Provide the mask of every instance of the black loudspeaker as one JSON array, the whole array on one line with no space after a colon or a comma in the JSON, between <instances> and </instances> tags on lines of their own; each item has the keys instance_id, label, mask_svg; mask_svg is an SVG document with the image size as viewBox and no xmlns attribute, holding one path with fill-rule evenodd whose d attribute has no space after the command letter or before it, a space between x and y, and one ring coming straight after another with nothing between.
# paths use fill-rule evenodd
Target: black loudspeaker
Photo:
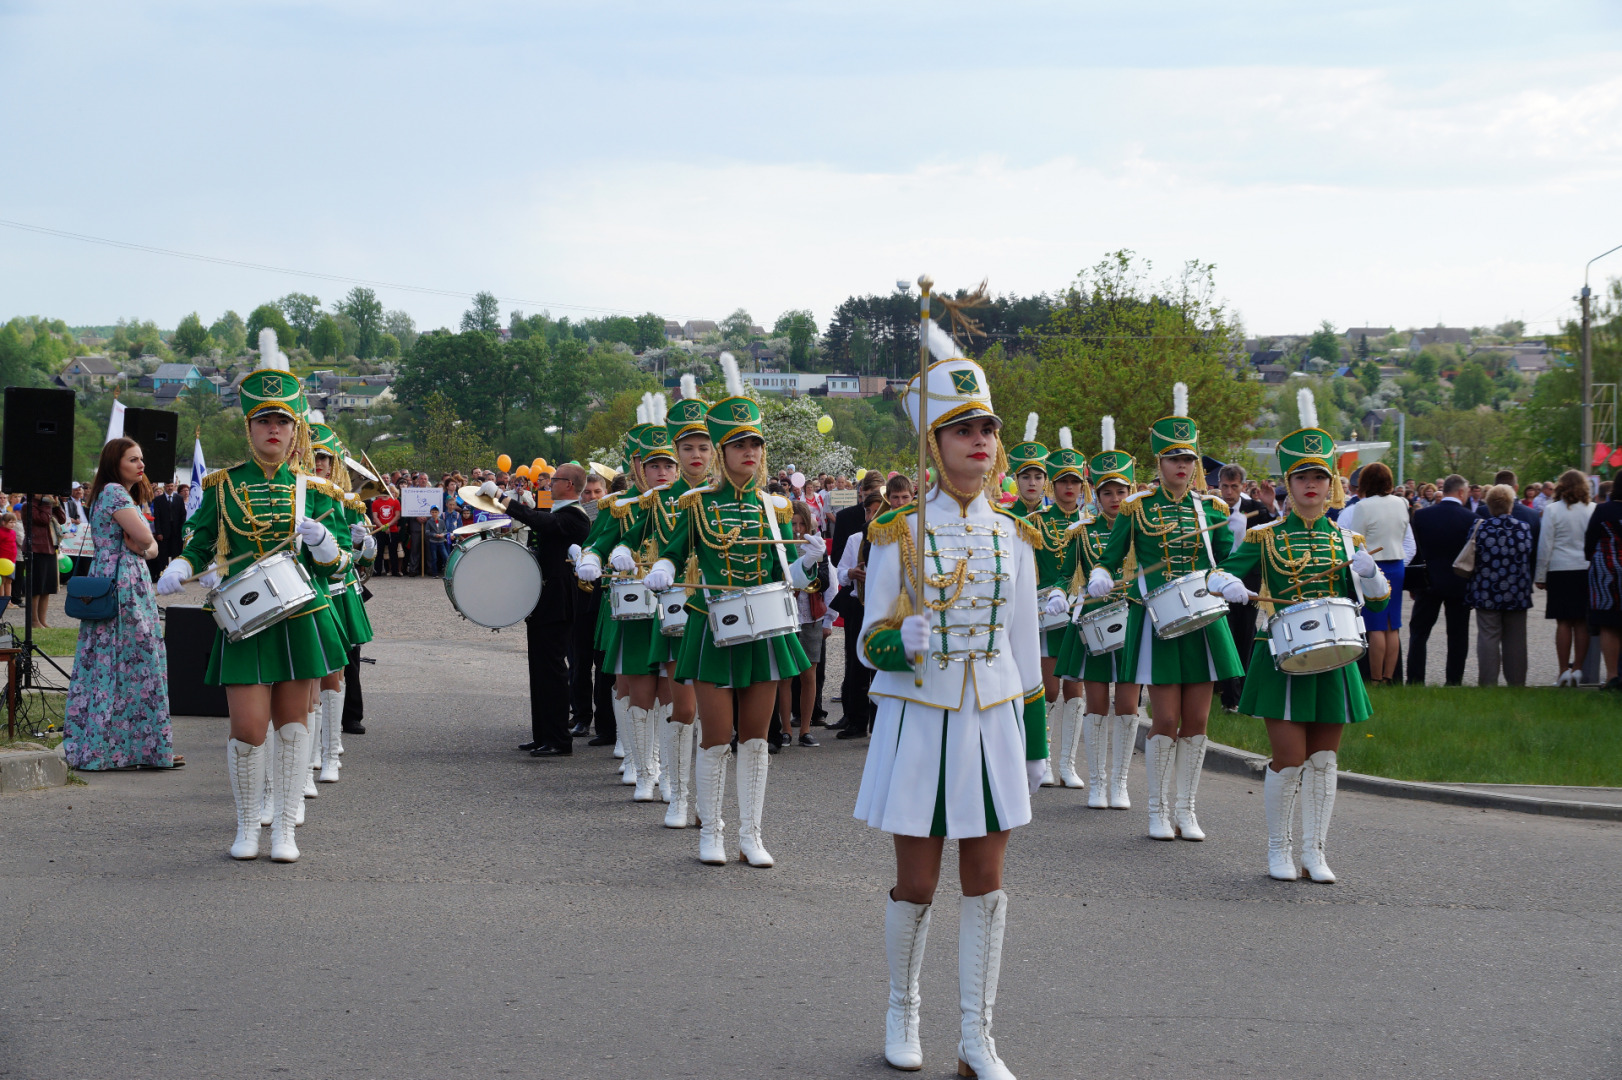
<instances>
[{"instance_id":1,"label":"black loudspeaker","mask_svg":"<svg viewBox=\"0 0 1622 1080\"><path fill-rule=\"evenodd\" d=\"M146 408L126 408L124 416L124 435L134 440L142 447L146 478L155 484L173 483L176 461L176 445L179 416L175 413L163 410Z\"/></svg>"},{"instance_id":2,"label":"black loudspeaker","mask_svg":"<svg viewBox=\"0 0 1622 1080\"><path fill-rule=\"evenodd\" d=\"M229 716L224 686L205 686L204 677L218 628L212 615L200 606L171 605L164 609L170 712L177 716Z\"/></svg>"},{"instance_id":3,"label":"black loudspeaker","mask_svg":"<svg viewBox=\"0 0 1622 1080\"><path fill-rule=\"evenodd\" d=\"M74 431L75 395L72 390L61 389L6 387L4 410L3 467L5 490L18 493L66 495L71 485Z\"/></svg>"}]
</instances>

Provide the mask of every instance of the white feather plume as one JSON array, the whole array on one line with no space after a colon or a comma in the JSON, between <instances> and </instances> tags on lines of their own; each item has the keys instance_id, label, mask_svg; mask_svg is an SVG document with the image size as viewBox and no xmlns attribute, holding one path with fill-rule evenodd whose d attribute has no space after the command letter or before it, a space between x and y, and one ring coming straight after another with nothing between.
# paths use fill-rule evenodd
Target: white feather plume
<instances>
[{"instance_id":1,"label":"white feather plume","mask_svg":"<svg viewBox=\"0 0 1622 1080\"><path fill-rule=\"evenodd\" d=\"M1026 422L1023 441L1027 442L1031 442L1036 439L1039 422L1039 415L1034 411L1029 413Z\"/></svg>"},{"instance_id":2,"label":"white feather plume","mask_svg":"<svg viewBox=\"0 0 1622 1080\"><path fill-rule=\"evenodd\" d=\"M928 344L931 355L937 360L956 358L963 358L964 355L954 339L932 319L927 322L928 330Z\"/></svg>"},{"instance_id":3,"label":"white feather plume","mask_svg":"<svg viewBox=\"0 0 1622 1080\"><path fill-rule=\"evenodd\" d=\"M696 399L697 395L697 387L696 378L690 372L681 376L680 383L680 389L682 400Z\"/></svg>"},{"instance_id":4,"label":"white feather plume","mask_svg":"<svg viewBox=\"0 0 1622 1080\"><path fill-rule=\"evenodd\" d=\"M1173 409L1171 415L1179 417L1188 417L1188 392L1186 384L1182 382L1176 382L1173 388Z\"/></svg>"},{"instance_id":5,"label":"white feather plume","mask_svg":"<svg viewBox=\"0 0 1622 1080\"><path fill-rule=\"evenodd\" d=\"M741 376L736 358L729 352L720 353L719 361L724 375L726 391L729 396L745 396Z\"/></svg>"},{"instance_id":6,"label":"white feather plume","mask_svg":"<svg viewBox=\"0 0 1622 1080\"><path fill-rule=\"evenodd\" d=\"M653 395L654 413L650 419L650 423L664 423L668 415L669 408L666 395L661 392L657 392Z\"/></svg>"},{"instance_id":7,"label":"white feather plume","mask_svg":"<svg viewBox=\"0 0 1622 1080\"><path fill-rule=\"evenodd\" d=\"M1112 415L1107 415L1102 418L1101 425L1101 452L1111 452L1115 450L1115 423Z\"/></svg>"},{"instance_id":8,"label":"white feather plume","mask_svg":"<svg viewBox=\"0 0 1622 1080\"><path fill-rule=\"evenodd\" d=\"M645 392L642 397L636 409L636 424L645 424L649 422L648 417L651 394Z\"/></svg>"},{"instance_id":9,"label":"white feather plume","mask_svg":"<svg viewBox=\"0 0 1622 1080\"><path fill-rule=\"evenodd\" d=\"M258 366L262 369L271 369L291 372L287 357L278 349L276 333L273 328L266 327L261 330L259 338L260 361Z\"/></svg>"},{"instance_id":10,"label":"white feather plume","mask_svg":"<svg viewBox=\"0 0 1622 1080\"><path fill-rule=\"evenodd\" d=\"M323 411L318 409L314 409L309 411L307 418L308 422L312 424L324 424L325 420Z\"/></svg>"},{"instance_id":11,"label":"white feather plume","mask_svg":"<svg viewBox=\"0 0 1622 1080\"><path fill-rule=\"evenodd\" d=\"M1297 391L1297 400L1300 424L1301 428L1318 428L1318 418L1314 394L1310 388L1302 387Z\"/></svg>"},{"instance_id":12,"label":"white feather plume","mask_svg":"<svg viewBox=\"0 0 1622 1080\"><path fill-rule=\"evenodd\" d=\"M1059 444L1061 449L1070 450L1074 450L1071 429L1067 426L1059 428Z\"/></svg>"}]
</instances>

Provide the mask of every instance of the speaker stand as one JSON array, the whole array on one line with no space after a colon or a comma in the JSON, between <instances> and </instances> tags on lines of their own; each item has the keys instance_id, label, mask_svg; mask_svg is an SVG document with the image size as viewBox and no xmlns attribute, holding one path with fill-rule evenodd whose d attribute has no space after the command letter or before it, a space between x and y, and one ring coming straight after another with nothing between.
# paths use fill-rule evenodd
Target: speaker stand
<instances>
[{"instance_id":1,"label":"speaker stand","mask_svg":"<svg viewBox=\"0 0 1622 1080\"><path fill-rule=\"evenodd\" d=\"M66 693L66 684L71 676L33 641L34 566L32 561L33 495L24 495L25 524L20 550L27 572L24 576L25 583L23 637L16 645L19 651L16 659L17 673L16 688L20 705L23 692L30 691ZM49 684L42 676L39 660L42 660L64 680L62 685ZM8 730L8 738L15 738L15 730ZM24 706L24 716L28 716L28 708ZM47 721L45 731L51 726Z\"/></svg>"}]
</instances>

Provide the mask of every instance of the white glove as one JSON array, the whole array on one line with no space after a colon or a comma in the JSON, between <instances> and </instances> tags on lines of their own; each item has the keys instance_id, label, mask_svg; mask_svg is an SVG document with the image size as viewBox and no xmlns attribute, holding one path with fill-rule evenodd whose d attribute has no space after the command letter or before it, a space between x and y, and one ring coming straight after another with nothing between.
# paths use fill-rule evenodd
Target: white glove
<instances>
[{"instance_id":1,"label":"white glove","mask_svg":"<svg viewBox=\"0 0 1622 1080\"><path fill-rule=\"evenodd\" d=\"M653 592L662 592L671 588L675 581L675 568L668 560L660 559L653 566L643 580L644 585Z\"/></svg>"},{"instance_id":2,"label":"white glove","mask_svg":"<svg viewBox=\"0 0 1622 1080\"><path fill-rule=\"evenodd\" d=\"M928 650L930 631L928 619L921 615L913 615L905 618L901 623L900 632L904 649L910 654L916 654Z\"/></svg>"},{"instance_id":3,"label":"white glove","mask_svg":"<svg viewBox=\"0 0 1622 1080\"><path fill-rule=\"evenodd\" d=\"M1368 578L1373 576L1379 571L1375 559L1366 550L1360 549L1353 554L1350 565L1356 575L1363 578Z\"/></svg>"},{"instance_id":4,"label":"white glove","mask_svg":"<svg viewBox=\"0 0 1622 1080\"><path fill-rule=\"evenodd\" d=\"M492 480L487 480L481 486L479 490L479 494L486 497L495 498L499 493L499 489L496 483Z\"/></svg>"},{"instance_id":5,"label":"white glove","mask_svg":"<svg viewBox=\"0 0 1622 1080\"><path fill-rule=\"evenodd\" d=\"M1034 796L1041 787L1046 774L1047 759L1032 760L1026 760L1026 767L1030 794Z\"/></svg>"},{"instance_id":6,"label":"white glove","mask_svg":"<svg viewBox=\"0 0 1622 1080\"><path fill-rule=\"evenodd\" d=\"M618 545L609 554L609 565L617 572L623 574L634 574L636 570L636 561L632 551L623 545Z\"/></svg>"},{"instance_id":7,"label":"white glove","mask_svg":"<svg viewBox=\"0 0 1622 1080\"><path fill-rule=\"evenodd\" d=\"M183 560L177 559L169 564L155 584L155 592L159 595L172 595L181 593L184 588L182 580L190 575L190 567Z\"/></svg>"},{"instance_id":8,"label":"white glove","mask_svg":"<svg viewBox=\"0 0 1622 1080\"><path fill-rule=\"evenodd\" d=\"M368 534L362 542L360 547L361 557L369 559L374 558L377 550L377 541L375 536Z\"/></svg>"},{"instance_id":9,"label":"white glove","mask_svg":"<svg viewBox=\"0 0 1622 1080\"><path fill-rule=\"evenodd\" d=\"M211 566L208 572L198 578L198 583L207 589L211 590L219 585L221 579L219 573Z\"/></svg>"},{"instance_id":10,"label":"white glove","mask_svg":"<svg viewBox=\"0 0 1622 1080\"><path fill-rule=\"evenodd\" d=\"M578 544L573 544L569 546L567 554L570 562L578 564L582 554L582 547Z\"/></svg>"},{"instance_id":11,"label":"white glove","mask_svg":"<svg viewBox=\"0 0 1622 1080\"><path fill-rule=\"evenodd\" d=\"M1115 582L1109 572L1100 567L1095 567L1090 574L1087 586L1087 591L1090 596L1096 599L1108 596L1115 586Z\"/></svg>"},{"instance_id":12,"label":"white glove","mask_svg":"<svg viewBox=\"0 0 1622 1080\"><path fill-rule=\"evenodd\" d=\"M350 533L352 546L360 546L371 535L370 530L365 524L359 523L351 524Z\"/></svg>"},{"instance_id":13,"label":"white glove","mask_svg":"<svg viewBox=\"0 0 1622 1080\"><path fill-rule=\"evenodd\" d=\"M338 559L340 553L335 539L325 525L312 518L304 518L299 521L296 527L296 532L317 562L323 564L329 564Z\"/></svg>"},{"instance_id":14,"label":"white glove","mask_svg":"<svg viewBox=\"0 0 1622 1080\"><path fill-rule=\"evenodd\" d=\"M1070 603L1066 594L1060 590L1055 590L1049 596L1045 605L1045 612L1050 615L1058 615L1069 611Z\"/></svg>"},{"instance_id":15,"label":"white glove","mask_svg":"<svg viewBox=\"0 0 1622 1080\"><path fill-rule=\"evenodd\" d=\"M809 536L804 539L802 546L802 561L808 569L814 569L816 565L827 553L826 546L820 537Z\"/></svg>"},{"instance_id":16,"label":"white glove","mask_svg":"<svg viewBox=\"0 0 1622 1080\"><path fill-rule=\"evenodd\" d=\"M1213 570L1207 576L1207 590L1220 594L1228 603L1245 604L1250 602L1251 594L1241 580L1229 573L1219 570Z\"/></svg>"},{"instance_id":17,"label":"white glove","mask_svg":"<svg viewBox=\"0 0 1622 1080\"><path fill-rule=\"evenodd\" d=\"M583 582L592 582L601 577L601 566L599 557L593 552L587 552L580 557L576 566L576 577Z\"/></svg>"}]
</instances>

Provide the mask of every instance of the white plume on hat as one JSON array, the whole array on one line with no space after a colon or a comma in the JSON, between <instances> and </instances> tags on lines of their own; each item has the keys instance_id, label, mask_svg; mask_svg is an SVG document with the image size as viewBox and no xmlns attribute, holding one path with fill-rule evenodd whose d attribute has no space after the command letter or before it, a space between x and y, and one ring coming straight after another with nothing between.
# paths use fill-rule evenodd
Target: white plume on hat
<instances>
[{"instance_id":1,"label":"white plume on hat","mask_svg":"<svg viewBox=\"0 0 1622 1080\"><path fill-rule=\"evenodd\" d=\"M1171 415L1179 417L1188 417L1188 390L1186 384L1179 381L1174 384L1173 391L1173 407Z\"/></svg>"},{"instance_id":2,"label":"white plume on hat","mask_svg":"<svg viewBox=\"0 0 1622 1080\"><path fill-rule=\"evenodd\" d=\"M664 423L668 413L668 402L665 394L657 391L653 396L654 411L648 423Z\"/></svg>"},{"instance_id":3,"label":"white plume on hat","mask_svg":"<svg viewBox=\"0 0 1622 1080\"><path fill-rule=\"evenodd\" d=\"M1319 426L1315 397L1312 390L1306 387L1301 387L1297 393L1297 400L1300 424L1301 428L1315 428Z\"/></svg>"},{"instance_id":4,"label":"white plume on hat","mask_svg":"<svg viewBox=\"0 0 1622 1080\"><path fill-rule=\"evenodd\" d=\"M744 391L741 376L736 358L729 352L720 353L719 361L724 375L726 391L728 395L733 397L744 396Z\"/></svg>"},{"instance_id":5,"label":"white plume on hat","mask_svg":"<svg viewBox=\"0 0 1622 1080\"><path fill-rule=\"evenodd\" d=\"M1039 424L1039 417L1037 413L1033 411L1028 414L1025 428L1023 441L1028 442L1035 441Z\"/></svg>"},{"instance_id":6,"label":"white plume on hat","mask_svg":"<svg viewBox=\"0 0 1622 1080\"><path fill-rule=\"evenodd\" d=\"M1070 450L1074 450L1071 429L1067 426L1059 428L1059 444L1061 449Z\"/></svg>"},{"instance_id":7,"label":"white plume on hat","mask_svg":"<svg viewBox=\"0 0 1622 1080\"><path fill-rule=\"evenodd\" d=\"M313 409L308 412L307 417L308 422L312 424L322 424L325 422L323 410Z\"/></svg>"},{"instance_id":8,"label":"white plume on hat","mask_svg":"<svg viewBox=\"0 0 1622 1080\"><path fill-rule=\"evenodd\" d=\"M682 374L680 381L680 393L683 400L695 399L697 396L697 386L696 379L692 373Z\"/></svg>"},{"instance_id":9,"label":"white plume on hat","mask_svg":"<svg viewBox=\"0 0 1622 1080\"><path fill-rule=\"evenodd\" d=\"M260 361L258 367L262 369L271 369L291 372L288 358L278 349L276 333L273 328L267 327L260 330L259 341Z\"/></svg>"},{"instance_id":10,"label":"white plume on hat","mask_svg":"<svg viewBox=\"0 0 1622 1080\"><path fill-rule=\"evenodd\" d=\"M965 358L956 341L932 319L927 321L928 333L928 344L931 355L937 360L960 358Z\"/></svg>"},{"instance_id":11,"label":"white plume on hat","mask_svg":"<svg viewBox=\"0 0 1622 1080\"><path fill-rule=\"evenodd\" d=\"M1101 452L1111 452L1115 450L1115 423L1112 415L1107 415L1102 418L1101 425Z\"/></svg>"},{"instance_id":12,"label":"white plume on hat","mask_svg":"<svg viewBox=\"0 0 1622 1080\"><path fill-rule=\"evenodd\" d=\"M651 394L645 392L636 408L636 424L645 424L649 422L648 417Z\"/></svg>"}]
</instances>

